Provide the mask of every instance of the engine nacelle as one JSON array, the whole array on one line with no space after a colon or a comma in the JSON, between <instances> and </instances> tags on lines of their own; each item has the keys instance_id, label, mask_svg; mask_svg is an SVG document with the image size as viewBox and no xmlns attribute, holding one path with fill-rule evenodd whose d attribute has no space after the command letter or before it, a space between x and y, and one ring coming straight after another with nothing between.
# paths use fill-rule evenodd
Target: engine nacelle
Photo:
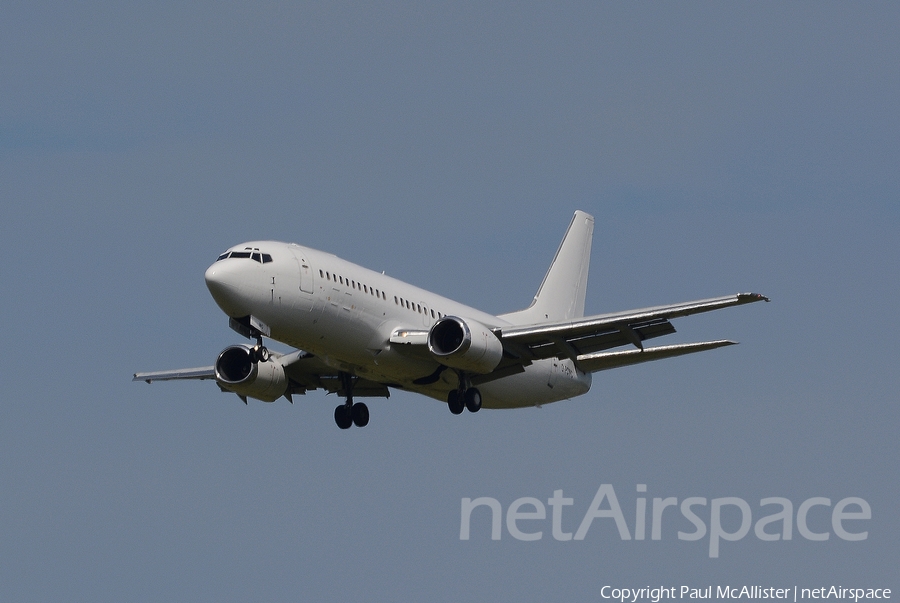
<instances>
[{"instance_id":1,"label":"engine nacelle","mask_svg":"<svg viewBox=\"0 0 900 603\"><path fill-rule=\"evenodd\" d=\"M217 382L226 389L243 396L247 396L267 402L273 402L285 393L287 389L287 381L282 364L275 357L265 362L254 362L252 350L248 345L235 345L224 349L217 358L215 365L215 374Z\"/></svg>"},{"instance_id":2,"label":"engine nacelle","mask_svg":"<svg viewBox=\"0 0 900 603\"><path fill-rule=\"evenodd\" d=\"M436 322L431 328L428 335L428 349L440 363L453 368L478 374L488 374L499 365L503 351L503 345L494 333L484 325L475 321L452 316L445 316Z\"/></svg>"}]
</instances>

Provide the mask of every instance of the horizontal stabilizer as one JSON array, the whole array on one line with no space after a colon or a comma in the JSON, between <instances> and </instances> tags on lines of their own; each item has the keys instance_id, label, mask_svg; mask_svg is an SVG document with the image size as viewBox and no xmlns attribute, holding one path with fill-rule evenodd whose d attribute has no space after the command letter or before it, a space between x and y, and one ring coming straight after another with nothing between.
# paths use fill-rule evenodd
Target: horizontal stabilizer
<instances>
[{"instance_id":1,"label":"horizontal stabilizer","mask_svg":"<svg viewBox=\"0 0 900 603\"><path fill-rule=\"evenodd\" d=\"M586 372L594 372L656 360L674 357L736 344L737 342L727 340L662 346L642 350L636 349L614 352L599 352L577 356L577 364L580 369Z\"/></svg>"}]
</instances>

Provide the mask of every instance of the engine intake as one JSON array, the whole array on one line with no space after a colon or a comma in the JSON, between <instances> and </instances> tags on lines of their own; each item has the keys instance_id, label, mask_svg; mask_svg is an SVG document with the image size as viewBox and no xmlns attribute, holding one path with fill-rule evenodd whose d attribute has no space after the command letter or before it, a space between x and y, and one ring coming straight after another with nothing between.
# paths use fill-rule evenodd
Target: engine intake
<instances>
[{"instance_id":1,"label":"engine intake","mask_svg":"<svg viewBox=\"0 0 900 603\"><path fill-rule=\"evenodd\" d=\"M438 361L449 367L480 374L491 373L498 365L502 357L503 345L494 333L484 325L476 321L452 316L445 316L436 322L429 331L428 340L429 350Z\"/></svg>"},{"instance_id":2,"label":"engine intake","mask_svg":"<svg viewBox=\"0 0 900 603\"><path fill-rule=\"evenodd\" d=\"M235 345L227 348L220 353L215 364L215 373L216 381L224 388L243 396L247 396L267 402L273 402L285 393L287 389L287 381L282 364L275 358L265 362L255 362L252 348L246 345Z\"/></svg>"}]
</instances>

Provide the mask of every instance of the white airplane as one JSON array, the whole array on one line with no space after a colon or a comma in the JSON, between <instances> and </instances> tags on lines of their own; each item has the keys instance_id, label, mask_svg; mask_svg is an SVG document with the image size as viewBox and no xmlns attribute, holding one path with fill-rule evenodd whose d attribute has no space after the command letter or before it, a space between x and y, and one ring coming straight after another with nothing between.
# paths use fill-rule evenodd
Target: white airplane
<instances>
[{"instance_id":1,"label":"white airplane","mask_svg":"<svg viewBox=\"0 0 900 603\"><path fill-rule=\"evenodd\" d=\"M135 381L214 379L222 390L235 393L247 404L247 397L270 402L320 388L346 398L333 412L338 427L365 426L369 420L368 407L353 397L389 397L391 388L413 391L446 402L452 414L489 408L511 408L535 406L579 396L590 390L593 372L732 345L734 341L722 340L645 348L643 341L676 332L669 319L769 299L762 295L747 293L663 306L584 317L584 309L594 218L577 210L532 304L524 310L495 316L317 250L290 243L264 241L243 243L221 254L205 273L206 284L218 306L230 317L230 326L245 337L256 340L256 345L243 344L226 347L210 367L133 374ZM270 351L262 344L265 336L297 349L285 355ZM607 351L625 345L631 349Z\"/></svg>"}]
</instances>

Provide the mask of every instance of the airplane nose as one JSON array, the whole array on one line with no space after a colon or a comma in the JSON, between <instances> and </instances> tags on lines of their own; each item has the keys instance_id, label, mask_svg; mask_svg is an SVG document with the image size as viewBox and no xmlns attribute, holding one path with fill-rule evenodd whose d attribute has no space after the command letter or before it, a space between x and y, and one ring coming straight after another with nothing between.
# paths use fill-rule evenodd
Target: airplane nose
<instances>
[{"instance_id":1,"label":"airplane nose","mask_svg":"<svg viewBox=\"0 0 900 603\"><path fill-rule=\"evenodd\" d=\"M223 311L230 315L237 315L240 298L240 281L232 263L228 262L216 262L207 269L204 276L207 288L214 299Z\"/></svg>"},{"instance_id":2,"label":"airplane nose","mask_svg":"<svg viewBox=\"0 0 900 603\"><path fill-rule=\"evenodd\" d=\"M217 263L210 265L206 271L204 276L207 287L214 296L216 295L215 290L219 289L222 285L221 272L218 268Z\"/></svg>"}]
</instances>

